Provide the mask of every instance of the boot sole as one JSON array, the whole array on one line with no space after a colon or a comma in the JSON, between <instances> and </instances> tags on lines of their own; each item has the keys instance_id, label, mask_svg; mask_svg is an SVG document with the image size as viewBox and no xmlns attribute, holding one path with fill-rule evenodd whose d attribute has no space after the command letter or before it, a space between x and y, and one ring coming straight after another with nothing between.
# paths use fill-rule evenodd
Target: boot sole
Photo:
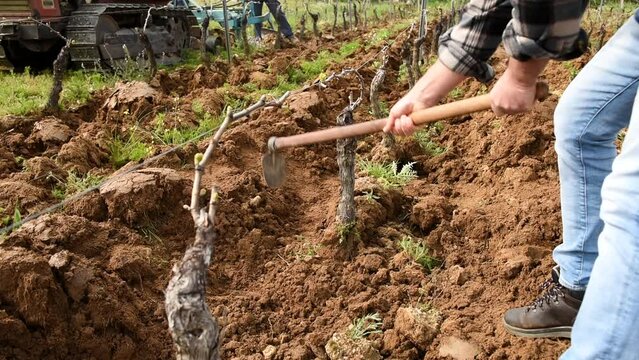
<instances>
[{"instance_id":1,"label":"boot sole","mask_svg":"<svg viewBox=\"0 0 639 360\"><path fill-rule=\"evenodd\" d=\"M504 321L503 323L506 330L508 332L511 334L523 337L534 338L571 338L571 334L572 326L565 326L548 328L540 329L527 329L515 327L508 324Z\"/></svg>"}]
</instances>

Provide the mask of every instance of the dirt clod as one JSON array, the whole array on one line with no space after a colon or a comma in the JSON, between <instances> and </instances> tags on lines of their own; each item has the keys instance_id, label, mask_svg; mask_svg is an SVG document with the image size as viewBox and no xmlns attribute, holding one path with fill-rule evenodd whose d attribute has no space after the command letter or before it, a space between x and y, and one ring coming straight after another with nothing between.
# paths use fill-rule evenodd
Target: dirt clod
<instances>
[{"instance_id":1,"label":"dirt clod","mask_svg":"<svg viewBox=\"0 0 639 360\"><path fill-rule=\"evenodd\" d=\"M456 337L445 337L442 341L439 347L438 355L442 357L450 357L455 360L471 360L475 359L479 352L477 345L463 340Z\"/></svg>"},{"instance_id":2,"label":"dirt clod","mask_svg":"<svg viewBox=\"0 0 639 360\"><path fill-rule=\"evenodd\" d=\"M35 123L31 134L26 140L27 145L32 146L46 148L46 147L55 146L65 143L76 133L72 130L60 120L55 118L46 118Z\"/></svg>"},{"instance_id":3,"label":"dirt clod","mask_svg":"<svg viewBox=\"0 0 639 360\"><path fill-rule=\"evenodd\" d=\"M142 170L131 172L107 184L100 189L100 194L105 200L110 218L119 218L131 225L148 225L149 219L167 212L172 212L182 208L181 204L188 198L188 182L182 179L174 169L149 168Z\"/></svg>"},{"instance_id":4,"label":"dirt clod","mask_svg":"<svg viewBox=\"0 0 639 360\"><path fill-rule=\"evenodd\" d=\"M260 89L267 89L271 88L275 86L277 82L276 77L262 72L257 71L250 74L249 81L254 84Z\"/></svg>"},{"instance_id":5,"label":"dirt clod","mask_svg":"<svg viewBox=\"0 0 639 360\"><path fill-rule=\"evenodd\" d=\"M401 335L407 338L418 348L425 351L429 347L431 342L438 333L441 322L441 316L437 310L433 309L424 310L412 307L402 307L398 309L395 319L395 330Z\"/></svg>"}]
</instances>

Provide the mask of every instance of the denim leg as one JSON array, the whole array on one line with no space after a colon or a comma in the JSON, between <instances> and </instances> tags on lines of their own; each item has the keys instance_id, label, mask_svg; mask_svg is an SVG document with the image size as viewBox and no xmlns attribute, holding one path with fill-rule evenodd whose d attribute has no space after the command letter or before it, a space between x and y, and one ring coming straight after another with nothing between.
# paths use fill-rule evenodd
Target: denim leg
<instances>
[{"instance_id":1,"label":"denim leg","mask_svg":"<svg viewBox=\"0 0 639 360\"><path fill-rule=\"evenodd\" d=\"M252 5L253 15L256 16L261 16L262 14L263 5L263 1L259 0L258 1L254 1L251 5ZM257 39L262 39L261 35L262 25L261 23L258 23L254 24L255 35Z\"/></svg>"},{"instance_id":2,"label":"denim leg","mask_svg":"<svg viewBox=\"0 0 639 360\"><path fill-rule=\"evenodd\" d=\"M603 223L600 218L601 188L605 177L611 172L612 164L616 156L615 140L619 131L628 125L637 88L639 74L639 26L633 16L583 69L565 91L555 111L555 130L559 169L563 228L563 243L554 250L553 258L560 267L560 284L574 290L583 290L589 282L593 264L598 254L597 240L603 228Z\"/></svg>"},{"instance_id":3,"label":"denim leg","mask_svg":"<svg viewBox=\"0 0 639 360\"><path fill-rule=\"evenodd\" d=\"M586 294L573 328L571 346L561 359L566 360L633 360L639 358L639 190L639 96L636 95L628 132L624 141L620 155L614 162L611 174L605 179L602 190L601 217L605 225L599 239L599 255L595 262ZM639 25L637 23L633 43L639 47ZM634 63L635 68L639 63Z\"/></svg>"},{"instance_id":4,"label":"denim leg","mask_svg":"<svg viewBox=\"0 0 639 360\"><path fill-rule=\"evenodd\" d=\"M279 24L280 30L283 36L288 38L292 36L293 32L289 23L285 15L283 10L279 11L277 10L281 5L278 0L265 0L267 6L268 6L269 10Z\"/></svg>"}]
</instances>

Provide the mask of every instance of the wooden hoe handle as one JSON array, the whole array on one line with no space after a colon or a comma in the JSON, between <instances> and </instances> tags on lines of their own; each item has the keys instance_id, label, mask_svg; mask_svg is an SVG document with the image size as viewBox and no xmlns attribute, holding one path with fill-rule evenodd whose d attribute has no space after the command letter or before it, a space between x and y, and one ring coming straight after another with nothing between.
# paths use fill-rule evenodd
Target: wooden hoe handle
<instances>
[{"instance_id":1,"label":"wooden hoe handle","mask_svg":"<svg viewBox=\"0 0 639 360\"><path fill-rule=\"evenodd\" d=\"M382 131L388 119L378 119L371 121L350 125L330 128L323 130L285 137L278 138L276 137L269 139L269 150L274 151L280 149L323 142L346 138L355 137ZM416 126L424 125L444 119L486 110L491 109L491 101L490 94L482 95L413 112L410 117ZM542 101L547 97L549 93L547 84L543 82L537 82L536 100Z\"/></svg>"}]
</instances>

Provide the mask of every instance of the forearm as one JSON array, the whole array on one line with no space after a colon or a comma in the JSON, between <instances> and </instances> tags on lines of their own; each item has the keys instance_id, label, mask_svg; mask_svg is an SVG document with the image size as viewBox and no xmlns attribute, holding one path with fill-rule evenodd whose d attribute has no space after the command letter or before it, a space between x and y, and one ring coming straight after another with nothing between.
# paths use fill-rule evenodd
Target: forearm
<instances>
[{"instance_id":1,"label":"forearm","mask_svg":"<svg viewBox=\"0 0 639 360\"><path fill-rule=\"evenodd\" d=\"M467 77L467 76L457 73L449 69L438 60L434 65L431 66L423 77L419 79L419 80L409 93L410 94L429 106L435 105L453 89Z\"/></svg>"},{"instance_id":2,"label":"forearm","mask_svg":"<svg viewBox=\"0 0 639 360\"><path fill-rule=\"evenodd\" d=\"M504 76L507 76L517 83L526 86L532 86L536 84L538 77L544 69L550 59L531 59L527 61L520 61L514 58L510 58L508 61L508 65Z\"/></svg>"}]
</instances>

